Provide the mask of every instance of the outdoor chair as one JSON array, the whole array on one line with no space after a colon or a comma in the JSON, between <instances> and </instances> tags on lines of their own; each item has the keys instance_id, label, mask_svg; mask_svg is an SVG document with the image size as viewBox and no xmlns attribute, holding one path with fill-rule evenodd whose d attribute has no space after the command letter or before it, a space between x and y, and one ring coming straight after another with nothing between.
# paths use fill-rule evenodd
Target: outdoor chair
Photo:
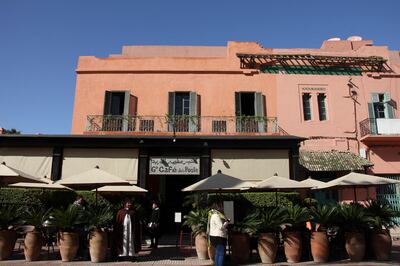
<instances>
[{"instance_id":1,"label":"outdoor chair","mask_svg":"<svg viewBox=\"0 0 400 266\"><path fill-rule=\"evenodd\" d=\"M58 228L50 226L52 227L44 227L43 236L43 246L44 244L47 248L47 255L48 257L50 253L50 249L51 247L53 254L54 252L54 247L56 243L57 239L57 229Z\"/></svg>"}]
</instances>

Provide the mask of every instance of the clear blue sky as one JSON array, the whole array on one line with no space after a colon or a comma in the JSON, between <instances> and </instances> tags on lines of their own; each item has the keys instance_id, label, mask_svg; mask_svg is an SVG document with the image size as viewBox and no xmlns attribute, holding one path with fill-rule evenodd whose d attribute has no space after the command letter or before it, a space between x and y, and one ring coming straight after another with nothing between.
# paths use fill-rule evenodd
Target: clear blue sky
<instances>
[{"instance_id":1,"label":"clear blue sky","mask_svg":"<svg viewBox=\"0 0 400 266\"><path fill-rule=\"evenodd\" d=\"M303 47L318 48L324 39L335 36L346 38L351 35L359 35L367 39L373 39L376 45L387 45L393 50L400 50L400 0L367 0L301 1L293 0L267 1L183 0L179 1L169 0L152 1L128 0L124 1L74 0L57 1L27 0L0 0L0 127L15 128L25 133L66 134L70 132L75 86L75 71L78 55L91 55L103 57L113 53L119 53L122 45L225 45L228 40L245 41L258 41L265 47Z\"/></svg>"}]
</instances>

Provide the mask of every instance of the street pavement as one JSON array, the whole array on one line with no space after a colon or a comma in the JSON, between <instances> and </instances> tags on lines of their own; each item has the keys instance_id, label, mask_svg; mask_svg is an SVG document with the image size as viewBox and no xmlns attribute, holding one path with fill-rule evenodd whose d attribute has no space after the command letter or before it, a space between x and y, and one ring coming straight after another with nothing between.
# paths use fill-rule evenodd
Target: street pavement
<instances>
[{"instance_id":1,"label":"street pavement","mask_svg":"<svg viewBox=\"0 0 400 266\"><path fill-rule=\"evenodd\" d=\"M173 245L162 245L157 249L150 249L144 246L142 251L139 254L137 261L133 262L109 262L101 263L101 265L148 265L158 266L167 265L208 266L213 264L210 260L201 260L197 259L194 249L181 249L177 248ZM31 262L25 262L23 252L23 246L20 250L16 245L16 249L11 259L6 261L0 261L0 265L9 265L13 266L26 265L44 265L48 266L55 265L71 265L75 266L88 265L94 265L89 261L61 262L57 246L54 252L47 253L47 249L42 249L41 261ZM396 265L400 265L400 239L393 242L392 260L387 262L364 261L360 262L351 262L348 260L330 262L323 265ZM260 262L258 255L254 253L249 263L243 265L248 265L255 266L260 265L265 265ZM294 265L322 265L311 261L307 262L301 262ZM278 262L273 265L292 265L287 262ZM227 258L226 265L233 265ZM284 260L280 258L280 261Z\"/></svg>"}]
</instances>

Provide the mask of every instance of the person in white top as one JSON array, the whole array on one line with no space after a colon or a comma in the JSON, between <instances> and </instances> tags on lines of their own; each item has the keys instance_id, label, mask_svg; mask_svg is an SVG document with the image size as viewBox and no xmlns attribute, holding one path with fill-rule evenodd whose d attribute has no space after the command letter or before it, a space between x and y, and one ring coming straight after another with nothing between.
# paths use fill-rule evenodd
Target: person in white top
<instances>
[{"instance_id":1,"label":"person in white top","mask_svg":"<svg viewBox=\"0 0 400 266\"><path fill-rule=\"evenodd\" d=\"M222 204L218 203L215 203L212 208L209 212L208 217L208 224L207 229L209 237L209 241L211 245L215 248L215 257L214 261L216 266L222 266L224 262L225 252L227 241L227 228L230 221L224 216Z\"/></svg>"}]
</instances>

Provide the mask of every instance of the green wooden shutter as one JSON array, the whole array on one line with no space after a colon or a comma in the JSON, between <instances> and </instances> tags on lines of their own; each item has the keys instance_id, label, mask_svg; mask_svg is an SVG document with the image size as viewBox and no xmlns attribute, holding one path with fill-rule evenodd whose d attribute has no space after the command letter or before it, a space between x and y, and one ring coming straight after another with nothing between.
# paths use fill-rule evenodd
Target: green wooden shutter
<instances>
[{"instance_id":1,"label":"green wooden shutter","mask_svg":"<svg viewBox=\"0 0 400 266\"><path fill-rule=\"evenodd\" d=\"M168 129L170 132L174 131L175 119L175 92L169 92L168 95Z\"/></svg>"},{"instance_id":2,"label":"green wooden shutter","mask_svg":"<svg viewBox=\"0 0 400 266\"><path fill-rule=\"evenodd\" d=\"M371 102L374 103L379 102L379 93L371 93Z\"/></svg>"},{"instance_id":3,"label":"green wooden shutter","mask_svg":"<svg viewBox=\"0 0 400 266\"><path fill-rule=\"evenodd\" d=\"M189 114L190 118L189 123L189 131L192 132L197 132L198 130L198 125L199 121L198 114L198 110L197 93L195 92L190 92L189 97Z\"/></svg>"},{"instance_id":4,"label":"green wooden shutter","mask_svg":"<svg viewBox=\"0 0 400 266\"><path fill-rule=\"evenodd\" d=\"M124 91L124 104L123 109L122 126L122 131L128 131L129 118L130 100L130 91Z\"/></svg>"},{"instance_id":5,"label":"green wooden shutter","mask_svg":"<svg viewBox=\"0 0 400 266\"><path fill-rule=\"evenodd\" d=\"M395 118L394 111L394 109L391 103L391 98L390 93L386 92L385 94L384 92L384 100L385 114L385 118L389 118L390 119Z\"/></svg>"},{"instance_id":6,"label":"green wooden shutter","mask_svg":"<svg viewBox=\"0 0 400 266\"><path fill-rule=\"evenodd\" d=\"M239 92L235 92L235 107L236 125L236 130L237 132L241 132L241 117L240 119L241 113L241 93Z\"/></svg>"},{"instance_id":7,"label":"green wooden shutter","mask_svg":"<svg viewBox=\"0 0 400 266\"><path fill-rule=\"evenodd\" d=\"M106 91L105 93L104 110L103 114L106 115L110 115L111 113L111 93L110 91Z\"/></svg>"},{"instance_id":8,"label":"green wooden shutter","mask_svg":"<svg viewBox=\"0 0 400 266\"><path fill-rule=\"evenodd\" d=\"M263 96L261 92L255 92L254 98L255 100L255 105L254 103L255 109L255 115L257 120L258 126L258 132L265 132L265 128L264 111L264 107Z\"/></svg>"},{"instance_id":9,"label":"green wooden shutter","mask_svg":"<svg viewBox=\"0 0 400 266\"><path fill-rule=\"evenodd\" d=\"M102 130L108 130L108 125L111 123L109 122L110 118L109 115L111 115L111 92L109 91L105 91L105 95L104 106L103 114L104 116L101 122L102 124Z\"/></svg>"},{"instance_id":10,"label":"green wooden shutter","mask_svg":"<svg viewBox=\"0 0 400 266\"><path fill-rule=\"evenodd\" d=\"M373 103L368 103L369 122L371 134L377 134L377 128L374 109Z\"/></svg>"}]
</instances>

